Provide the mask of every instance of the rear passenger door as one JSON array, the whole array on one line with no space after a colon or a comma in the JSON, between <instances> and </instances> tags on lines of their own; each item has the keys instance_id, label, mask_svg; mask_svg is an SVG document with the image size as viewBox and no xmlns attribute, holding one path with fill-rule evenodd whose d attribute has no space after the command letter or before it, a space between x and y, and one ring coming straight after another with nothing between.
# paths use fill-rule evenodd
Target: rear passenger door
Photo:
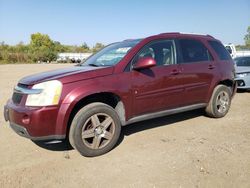
<instances>
[{"instance_id":1,"label":"rear passenger door","mask_svg":"<svg viewBox=\"0 0 250 188\"><path fill-rule=\"evenodd\" d=\"M216 73L216 66L210 52L202 42L202 41L194 39L178 39L178 45L179 61L181 72L182 77L181 78L181 82L184 88L185 99L182 100L182 104L183 106L201 103L206 103L206 101L210 86L213 80Z\"/></svg>"}]
</instances>

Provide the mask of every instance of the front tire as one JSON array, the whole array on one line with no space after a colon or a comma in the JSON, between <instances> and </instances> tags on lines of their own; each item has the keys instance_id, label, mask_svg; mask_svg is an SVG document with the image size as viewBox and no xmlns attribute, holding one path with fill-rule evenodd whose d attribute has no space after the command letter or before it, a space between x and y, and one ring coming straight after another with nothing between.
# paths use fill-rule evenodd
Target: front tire
<instances>
[{"instance_id":1,"label":"front tire","mask_svg":"<svg viewBox=\"0 0 250 188\"><path fill-rule=\"evenodd\" d=\"M205 111L206 111L207 115L214 118L220 118L225 116L228 112L231 104L231 100L232 92L230 88L224 85L219 85L215 87L211 98Z\"/></svg>"},{"instance_id":2,"label":"front tire","mask_svg":"<svg viewBox=\"0 0 250 188\"><path fill-rule=\"evenodd\" d=\"M72 146L82 155L87 157L91 157L101 155L106 153L114 147L118 141L120 135L121 129L121 124L119 118L117 114L113 108L103 103L96 102L88 105L79 110L79 112L75 116L72 122L70 129L69 136L69 140Z\"/></svg>"}]
</instances>

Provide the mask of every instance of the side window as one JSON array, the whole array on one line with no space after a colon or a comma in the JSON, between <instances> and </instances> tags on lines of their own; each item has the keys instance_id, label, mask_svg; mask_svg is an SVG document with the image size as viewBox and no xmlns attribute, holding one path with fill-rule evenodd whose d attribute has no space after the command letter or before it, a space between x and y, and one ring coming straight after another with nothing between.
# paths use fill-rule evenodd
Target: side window
<instances>
[{"instance_id":1,"label":"side window","mask_svg":"<svg viewBox=\"0 0 250 188\"><path fill-rule=\"evenodd\" d=\"M146 57L150 57L155 58L155 53L153 49L154 48L148 47L144 49L143 50L138 56L138 58Z\"/></svg>"},{"instance_id":2,"label":"side window","mask_svg":"<svg viewBox=\"0 0 250 188\"><path fill-rule=\"evenodd\" d=\"M231 60L231 57L229 53L224 46L220 43L216 41L209 41L209 43L219 57L220 60Z\"/></svg>"},{"instance_id":3,"label":"side window","mask_svg":"<svg viewBox=\"0 0 250 188\"><path fill-rule=\"evenodd\" d=\"M182 54L182 59L183 59L182 63L200 62L205 61L209 61L213 59L208 50L203 44L203 43L197 40L189 39L180 39L179 41L180 47Z\"/></svg>"},{"instance_id":4,"label":"side window","mask_svg":"<svg viewBox=\"0 0 250 188\"><path fill-rule=\"evenodd\" d=\"M144 47L143 48L137 55L134 61L133 60L133 64L136 63L139 58L146 57L151 57L155 59L158 66L165 65L170 65L175 64L175 45L173 40L164 40L160 41L156 41L149 44Z\"/></svg>"}]
</instances>

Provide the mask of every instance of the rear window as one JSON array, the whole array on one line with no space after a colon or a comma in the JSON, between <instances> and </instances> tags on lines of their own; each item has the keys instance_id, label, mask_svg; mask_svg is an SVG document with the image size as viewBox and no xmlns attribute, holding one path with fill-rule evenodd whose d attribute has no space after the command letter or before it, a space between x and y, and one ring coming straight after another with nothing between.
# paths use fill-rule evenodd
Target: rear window
<instances>
[{"instance_id":1,"label":"rear window","mask_svg":"<svg viewBox=\"0 0 250 188\"><path fill-rule=\"evenodd\" d=\"M224 46L220 43L216 41L209 41L209 43L214 50L217 54L218 55L220 60L230 60L232 59L229 53Z\"/></svg>"},{"instance_id":2,"label":"rear window","mask_svg":"<svg viewBox=\"0 0 250 188\"><path fill-rule=\"evenodd\" d=\"M182 63L199 62L208 61L212 60L212 58L208 50L203 44L203 43L197 40L189 39L180 39L179 42L182 54L182 59L183 59Z\"/></svg>"}]
</instances>

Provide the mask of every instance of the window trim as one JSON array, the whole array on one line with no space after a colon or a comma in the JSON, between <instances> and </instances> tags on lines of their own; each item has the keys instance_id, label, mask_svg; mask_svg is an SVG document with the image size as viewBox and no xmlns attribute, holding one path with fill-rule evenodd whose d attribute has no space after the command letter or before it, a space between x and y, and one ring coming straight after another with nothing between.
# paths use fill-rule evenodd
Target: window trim
<instances>
[{"instance_id":1,"label":"window trim","mask_svg":"<svg viewBox=\"0 0 250 188\"><path fill-rule=\"evenodd\" d=\"M174 51L174 63L171 65L176 65L178 61L177 56L177 50L176 39L174 38L167 38L163 39L159 39L153 40L147 43L139 49L139 50L133 57L130 61L128 67L129 67L128 69L129 71L133 71L133 64L135 60L138 55L139 54L146 48L149 46L154 43L165 41L171 41L173 43ZM172 66L170 65L157 65L157 67L166 66ZM125 71L127 69L126 67Z\"/></svg>"}]
</instances>

